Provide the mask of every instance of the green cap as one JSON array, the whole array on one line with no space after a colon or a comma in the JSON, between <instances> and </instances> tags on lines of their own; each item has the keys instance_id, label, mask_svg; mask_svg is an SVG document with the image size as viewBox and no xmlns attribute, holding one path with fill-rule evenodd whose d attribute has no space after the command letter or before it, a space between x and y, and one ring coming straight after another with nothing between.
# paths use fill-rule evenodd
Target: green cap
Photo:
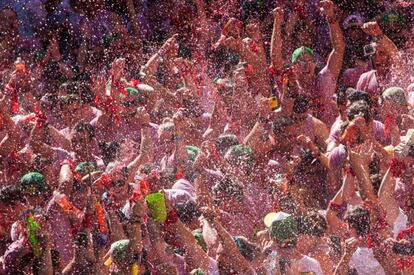
<instances>
[{"instance_id":1,"label":"green cap","mask_svg":"<svg viewBox=\"0 0 414 275\"><path fill-rule=\"evenodd\" d=\"M190 272L190 275L205 275L205 272L202 270L204 269L198 268L193 270Z\"/></svg>"},{"instance_id":2,"label":"green cap","mask_svg":"<svg viewBox=\"0 0 414 275\"><path fill-rule=\"evenodd\" d=\"M407 101L405 95L405 93L403 89L399 87L390 87L384 91L382 95L383 99L390 102L394 105L399 106L405 106L407 105Z\"/></svg>"},{"instance_id":3,"label":"green cap","mask_svg":"<svg viewBox=\"0 0 414 275\"><path fill-rule=\"evenodd\" d=\"M201 232L197 230L192 232L194 237L197 241L197 242L202 248L206 253L208 249L208 247L202 235L202 232Z\"/></svg>"},{"instance_id":4,"label":"green cap","mask_svg":"<svg viewBox=\"0 0 414 275\"><path fill-rule=\"evenodd\" d=\"M403 14L393 11L392 11L385 13L385 14L382 19L383 23L392 25L396 24L403 25L405 24L405 19Z\"/></svg>"},{"instance_id":5,"label":"green cap","mask_svg":"<svg viewBox=\"0 0 414 275\"><path fill-rule=\"evenodd\" d=\"M88 174L93 172L97 170L96 169L95 165L91 162L83 162L79 164L78 164L75 169L75 172L80 173L82 177Z\"/></svg>"},{"instance_id":6,"label":"green cap","mask_svg":"<svg viewBox=\"0 0 414 275\"><path fill-rule=\"evenodd\" d=\"M186 148L189 160L192 161L194 161L198 155L201 151L197 146L190 145L186 145Z\"/></svg>"},{"instance_id":7,"label":"green cap","mask_svg":"<svg viewBox=\"0 0 414 275\"><path fill-rule=\"evenodd\" d=\"M303 47L298 48L293 52L292 57L291 63L293 64L294 63L303 55L305 54L309 54L313 57L315 56L314 53L314 51L310 48L302 46Z\"/></svg>"},{"instance_id":8,"label":"green cap","mask_svg":"<svg viewBox=\"0 0 414 275\"><path fill-rule=\"evenodd\" d=\"M265 218L265 223L268 228L269 233L276 239L278 243L284 243L296 238L298 234L298 226L297 222L292 215L284 212L280 212L276 213L272 213L268 214Z\"/></svg>"},{"instance_id":9,"label":"green cap","mask_svg":"<svg viewBox=\"0 0 414 275\"><path fill-rule=\"evenodd\" d=\"M244 161L249 162L253 161L254 157L253 151L251 147L241 144L237 144L239 145L234 145L230 147L230 153L235 157Z\"/></svg>"},{"instance_id":10,"label":"green cap","mask_svg":"<svg viewBox=\"0 0 414 275\"><path fill-rule=\"evenodd\" d=\"M46 181L43 175L37 172L32 172L25 174L21 179L21 188L24 192L29 194L32 195L37 195L46 191L47 190L47 186Z\"/></svg>"},{"instance_id":11,"label":"green cap","mask_svg":"<svg viewBox=\"0 0 414 275\"><path fill-rule=\"evenodd\" d=\"M113 243L112 242L111 249L111 256L113 259L114 260L121 260L125 255L129 246L130 241L127 239L123 239L125 240L120 240Z\"/></svg>"}]
</instances>

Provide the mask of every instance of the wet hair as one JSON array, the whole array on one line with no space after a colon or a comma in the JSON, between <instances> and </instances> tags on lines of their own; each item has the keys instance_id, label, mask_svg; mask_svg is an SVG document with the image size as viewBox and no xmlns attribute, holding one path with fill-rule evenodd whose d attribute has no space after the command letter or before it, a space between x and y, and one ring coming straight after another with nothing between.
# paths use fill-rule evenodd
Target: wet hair
<instances>
[{"instance_id":1,"label":"wet hair","mask_svg":"<svg viewBox=\"0 0 414 275\"><path fill-rule=\"evenodd\" d=\"M362 207L357 207L357 208L350 211L346 219L350 226L355 229L358 236L367 236L370 232L370 215L369 211Z\"/></svg>"},{"instance_id":2,"label":"wet hair","mask_svg":"<svg viewBox=\"0 0 414 275\"><path fill-rule=\"evenodd\" d=\"M347 99L351 104L358 101L363 101L367 103L369 107L372 107L373 103L371 96L367 93L363 91L357 90L352 88L348 88L346 91Z\"/></svg>"},{"instance_id":3,"label":"wet hair","mask_svg":"<svg viewBox=\"0 0 414 275\"><path fill-rule=\"evenodd\" d=\"M324 235L324 234L327 230L327 223L325 217L318 213L314 211L310 211L303 216L299 218L298 219L298 229L300 234L301 234L320 237Z\"/></svg>"},{"instance_id":4,"label":"wet hair","mask_svg":"<svg viewBox=\"0 0 414 275\"><path fill-rule=\"evenodd\" d=\"M294 120L289 117L280 117L273 120L272 125L272 130L275 135L279 135L282 130L294 124Z\"/></svg>"},{"instance_id":5,"label":"wet hair","mask_svg":"<svg viewBox=\"0 0 414 275\"><path fill-rule=\"evenodd\" d=\"M221 154L225 154L227 151L231 146L239 144L239 142L236 135L232 134L223 134L219 136L216 142L217 149L218 149Z\"/></svg>"},{"instance_id":6,"label":"wet hair","mask_svg":"<svg viewBox=\"0 0 414 275\"><path fill-rule=\"evenodd\" d=\"M21 189L13 185L9 185L0 189L0 203L5 205L8 206L13 206L15 203L24 201L24 197L22 192Z\"/></svg>"},{"instance_id":7,"label":"wet hair","mask_svg":"<svg viewBox=\"0 0 414 275\"><path fill-rule=\"evenodd\" d=\"M378 173L376 174L371 174L370 177L371 182L376 193L378 192L382 182L382 175Z\"/></svg>"},{"instance_id":8,"label":"wet hair","mask_svg":"<svg viewBox=\"0 0 414 275\"><path fill-rule=\"evenodd\" d=\"M191 223L195 218L197 218L201 216L201 212L199 211L197 206L195 202L193 201L190 201L182 203L177 203L174 207L174 209L181 221L185 224Z\"/></svg>"},{"instance_id":9,"label":"wet hair","mask_svg":"<svg viewBox=\"0 0 414 275\"><path fill-rule=\"evenodd\" d=\"M253 261L261 252L261 250L259 246L251 242L246 238L242 236L237 236L232 238L235 242L238 248L240 253L245 259L249 261Z\"/></svg>"},{"instance_id":10,"label":"wet hair","mask_svg":"<svg viewBox=\"0 0 414 275\"><path fill-rule=\"evenodd\" d=\"M74 94L70 94L63 96L59 99L59 103L62 110L63 109L68 105L74 104L75 103L79 103L81 102L81 98L78 95Z\"/></svg>"},{"instance_id":11,"label":"wet hair","mask_svg":"<svg viewBox=\"0 0 414 275\"><path fill-rule=\"evenodd\" d=\"M105 165L106 165L113 161L116 157L120 150L120 144L118 141L106 142L102 141L98 143L98 145L101 151L102 157L104 161Z\"/></svg>"},{"instance_id":12,"label":"wet hair","mask_svg":"<svg viewBox=\"0 0 414 275\"><path fill-rule=\"evenodd\" d=\"M86 123L82 121L79 122L75 124L74 129L77 132L82 132L86 131L90 139L93 139L95 136L95 131L92 125L88 123Z\"/></svg>"},{"instance_id":13,"label":"wet hair","mask_svg":"<svg viewBox=\"0 0 414 275\"><path fill-rule=\"evenodd\" d=\"M347 101L347 92L346 94L347 89L346 87L341 85L338 89L336 95L336 103L338 106L345 105L346 105Z\"/></svg>"},{"instance_id":14,"label":"wet hair","mask_svg":"<svg viewBox=\"0 0 414 275\"><path fill-rule=\"evenodd\" d=\"M79 97L79 101L84 104L88 104L93 102L93 94L90 89L89 85L85 82L81 81L70 81L72 82L67 82L63 83L66 85L61 85L61 87L63 86L65 90L68 95L75 95Z\"/></svg>"},{"instance_id":15,"label":"wet hair","mask_svg":"<svg viewBox=\"0 0 414 275\"><path fill-rule=\"evenodd\" d=\"M243 188L239 183L235 182L229 178L225 178L217 183L217 184L213 186L212 191L213 195L217 195L223 192L227 198L228 197L233 198L239 201L243 199L244 195Z\"/></svg>"},{"instance_id":16,"label":"wet hair","mask_svg":"<svg viewBox=\"0 0 414 275\"><path fill-rule=\"evenodd\" d=\"M302 114L307 112L310 106L310 102L309 98L302 94L298 94L295 99L293 105L293 112L297 114Z\"/></svg>"},{"instance_id":17,"label":"wet hair","mask_svg":"<svg viewBox=\"0 0 414 275\"><path fill-rule=\"evenodd\" d=\"M81 232L77 232L75 238L75 245L79 247L86 247L88 243L88 236L86 232L84 231L79 231Z\"/></svg>"},{"instance_id":18,"label":"wet hair","mask_svg":"<svg viewBox=\"0 0 414 275\"><path fill-rule=\"evenodd\" d=\"M302 172L306 170L306 168L316 162L319 163L319 161L317 158L315 162L315 158L313 155L312 151L308 149L301 149L300 154L301 161L300 162L297 169Z\"/></svg>"},{"instance_id":19,"label":"wet hair","mask_svg":"<svg viewBox=\"0 0 414 275\"><path fill-rule=\"evenodd\" d=\"M351 104L348 109L347 111L348 115L348 120L351 121L358 117L362 117L364 118L366 122L368 122L372 121L372 116L370 106L364 101L360 100Z\"/></svg>"},{"instance_id":20,"label":"wet hair","mask_svg":"<svg viewBox=\"0 0 414 275\"><path fill-rule=\"evenodd\" d=\"M156 266L157 270L157 274L164 275L178 274L177 270L175 266L170 264L171 263L163 263Z\"/></svg>"},{"instance_id":21,"label":"wet hair","mask_svg":"<svg viewBox=\"0 0 414 275\"><path fill-rule=\"evenodd\" d=\"M52 93L48 93L41 97L41 98L40 102L42 106L53 109L54 108L56 107L58 103L58 99L57 95L51 94Z\"/></svg>"}]
</instances>

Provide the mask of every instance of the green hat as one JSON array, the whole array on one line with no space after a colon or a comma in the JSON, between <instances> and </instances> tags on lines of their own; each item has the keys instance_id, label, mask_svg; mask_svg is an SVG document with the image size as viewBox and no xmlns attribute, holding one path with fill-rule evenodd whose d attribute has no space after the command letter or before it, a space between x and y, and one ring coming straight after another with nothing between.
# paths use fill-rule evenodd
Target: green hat
<instances>
[{"instance_id":1,"label":"green hat","mask_svg":"<svg viewBox=\"0 0 414 275\"><path fill-rule=\"evenodd\" d=\"M199 268L195 269L190 272L190 275L205 275L205 273L203 269Z\"/></svg>"},{"instance_id":2,"label":"green hat","mask_svg":"<svg viewBox=\"0 0 414 275\"><path fill-rule=\"evenodd\" d=\"M264 220L265 224L268 228L268 232L274 237L275 237L278 243L284 243L293 239L297 237L298 233L298 226L297 222L292 215L284 212L280 212L276 213L275 212L267 214Z\"/></svg>"},{"instance_id":3,"label":"green hat","mask_svg":"<svg viewBox=\"0 0 414 275\"><path fill-rule=\"evenodd\" d=\"M82 177L86 175L95 171L96 170L96 166L91 162L83 162L79 164L78 164L75 169L75 172L80 173L80 174Z\"/></svg>"},{"instance_id":4,"label":"green hat","mask_svg":"<svg viewBox=\"0 0 414 275\"><path fill-rule=\"evenodd\" d=\"M230 147L230 154L239 159L241 159L245 161L250 162L254 159L254 156L252 148L248 146L241 144L237 144L239 145L234 145Z\"/></svg>"},{"instance_id":5,"label":"green hat","mask_svg":"<svg viewBox=\"0 0 414 275\"><path fill-rule=\"evenodd\" d=\"M125 255L128 249L130 241L127 239L123 239L125 240L120 240L113 243L112 242L111 249L111 257L115 260L121 260Z\"/></svg>"},{"instance_id":6,"label":"green hat","mask_svg":"<svg viewBox=\"0 0 414 275\"><path fill-rule=\"evenodd\" d=\"M407 105L407 101L405 95L405 93L403 89L399 87L390 87L384 91L382 95L383 99L390 102L394 105L399 106L405 106Z\"/></svg>"},{"instance_id":7,"label":"green hat","mask_svg":"<svg viewBox=\"0 0 414 275\"><path fill-rule=\"evenodd\" d=\"M37 195L46 191L47 190L47 186L46 181L43 175L37 172L32 172L25 174L21 179L21 187L25 193L27 193L31 195Z\"/></svg>"},{"instance_id":8,"label":"green hat","mask_svg":"<svg viewBox=\"0 0 414 275\"><path fill-rule=\"evenodd\" d=\"M310 48L302 46L303 47L298 48L293 52L291 62L292 64L296 62L301 56L305 54L309 54L313 57L315 56L314 53L314 51Z\"/></svg>"},{"instance_id":9,"label":"green hat","mask_svg":"<svg viewBox=\"0 0 414 275\"><path fill-rule=\"evenodd\" d=\"M383 23L393 25L395 24L404 25L406 20L405 19L403 14L393 11L392 11L385 13L385 14L382 19Z\"/></svg>"},{"instance_id":10,"label":"green hat","mask_svg":"<svg viewBox=\"0 0 414 275\"><path fill-rule=\"evenodd\" d=\"M197 230L192 232L194 237L197 241L197 242L202 248L206 253L208 249L208 247L202 235L202 232L201 232Z\"/></svg>"},{"instance_id":11,"label":"green hat","mask_svg":"<svg viewBox=\"0 0 414 275\"><path fill-rule=\"evenodd\" d=\"M201 151L197 146L190 145L186 145L186 148L189 160L192 161L194 161L198 155Z\"/></svg>"}]
</instances>

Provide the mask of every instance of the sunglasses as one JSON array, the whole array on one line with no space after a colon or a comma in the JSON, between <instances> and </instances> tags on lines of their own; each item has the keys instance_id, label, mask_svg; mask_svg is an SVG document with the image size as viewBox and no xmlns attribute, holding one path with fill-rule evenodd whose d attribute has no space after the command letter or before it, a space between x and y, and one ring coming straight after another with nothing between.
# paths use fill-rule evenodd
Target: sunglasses
<instances>
[{"instance_id":1,"label":"sunglasses","mask_svg":"<svg viewBox=\"0 0 414 275\"><path fill-rule=\"evenodd\" d=\"M117 188L124 187L126 183L124 180L117 180L115 181L111 181L111 182L110 186L114 188Z\"/></svg>"},{"instance_id":2,"label":"sunglasses","mask_svg":"<svg viewBox=\"0 0 414 275\"><path fill-rule=\"evenodd\" d=\"M299 60L298 60L297 63L302 66L313 64L315 62L312 60L307 61Z\"/></svg>"},{"instance_id":3,"label":"sunglasses","mask_svg":"<svg viewBox=\"0 0 414 275\"><path fill-rule=\"evenodd\" d=\"M142 101L141 99L135 99L131 101L124 101L120 104L122 104L122 106L127 107L133 107L141 105Z\"/></svg>"}]
</instances>

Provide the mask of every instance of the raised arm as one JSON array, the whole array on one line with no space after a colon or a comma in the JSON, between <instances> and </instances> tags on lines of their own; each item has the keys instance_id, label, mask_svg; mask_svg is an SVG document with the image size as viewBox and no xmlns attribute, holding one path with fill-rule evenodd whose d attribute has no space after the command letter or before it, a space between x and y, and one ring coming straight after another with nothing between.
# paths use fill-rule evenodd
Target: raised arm
<instances>
[{"instance_id":1,"label":"raised arm","mask_svg":"<svg viewBox=\"0 0 414 275\"><path fill-rule=\"evenodd\" d=\"M204 270L209 270L210 264L209 256L205 253L201 246L199 245L189 229L179 220L171 225L171 230L177 241L181 243L185 249L185 259L188 266L188 270L192 270L194 269L201 268Z\"/></svg>"},{"instance_id":2,"label":"raised arm","mask_svg":"<svg viewBox=\"0 0 414 275\"><path fill-rule=\"evenodd\" d=\"M141 118L140 119L141 125L141 142L139 155L127 166L128 170L128 182L134 182L134 177L140 165L151 162L153 158L154 154L154 143L153 139L151 135L151 126L149 125L150 119L149 115L143 107L140 107L137 112L137 117Z\"/></svg>"},{"instance_id":3,"label":"raised arm","mask_svg":"<svg viewBox=\"0 0 414 275\"><path fill-rule=\"evenodd\" d=\"M377 40L378 45L386 52L393 61L394 63L398 68L399 69L406 70L406 64L404 60L400 54L398 49L396 45L392 42L392 40L385 35L381 29L377 22L367 22L362 26L362 30L367 34L372 36L376 38Z\"/></svg>"},{"instance_id":4,"label":"raised arm","mask_svg":"<svg viewBox=\"0 0 414 275\"><path fill-rule=\"evenodd\" d=\"M387 223L391 225L395 223L395 221L398 217L400 212L399 207L394 197L394 193L396 180L393 176L390 168L385 174L378 192L378 196L382 205L387 206L383 209L385 209Z\"/></svg>"},{"instance_id":5,"label":"raised arm","mask_svg":"<svg viewBox=\"0 0 414 275\"><path fill-rule=\"evenodd\" d=\"M330 0L322 0L320 4L329 24L330 33L331 41L333 49L328 58L327 65L328 69L334 78L336 80L337 80L341 70L343 62L343 58L345 50L345 43L342 31L339 23L336 17L334 3Z\"/></svg>"},{"instance_id":6,"label":"raised arm","mask_svg":"<svg viewBox=\"0 0 414 275\"><path fill-rule=\"evenodd\" d=\"M2 110L0 113L0 118L4 127L7 131L7 136L3 138L0 143L0 155L1 157L5 157L17 149L17 143L19 136L16 126L14 122L6 111L6 108L2 108ZM0 104L4 104L4 97L2 101Z\"/></svg>"},{"instance_id":7,"label":"raised arm","mask_svg":"<svg viewBox=\"0 0 414 275\"><path fill-rule=\"evenodd\" d=\"M271 46L270 50L271 58L271 64L276 72L281 72L283 69L283 54L282 31L282 26L284 14L284 10L280 7L277 8L272 11L274 19L273 28L271 40Z\"/></svg>"},{"instance_id":8,"label":"raised arm","mask_svg":"<svg viewBox=\"0 0 414 275\"><path fill-rule=\"evenodd\" d=\"M328 226L331 233L339 236L345 238L348 234L347 224L338 217L338 213L346 204L346 199L350 197L351 193L356 191L354 185L354 178L349 174L344 177L342 188L341 188L330 202L326 213L326 217Z\"/></svg>"},{"instance_id":9,"label":"raised arm","mask_svg":"<svg viewBox=\"0 0 414 275\"><path fill-rule=\"evenodd\" d=\"M348 152L351 165L356 177L359 182L359 189L361 196L364 200L377 201L378 198L375 192L368 173L369 169L368 164L369 166L369 159L373 151L372 143L365 143L359 149L359 153L351 150Z\"/></svg>"},{"instance_id":10,"label":"raised arm","mask_svg":"<svg viewBox=\"0 0 414 275\"><path fill-rule=\"evenodd\" d=\"M141 72L147 76L154 76L159 66L163 61L163 58L169 57L169 53L173 50L174 47L176 47L177 39L177 35L173 35L172 37L168 39L158 51L148 60L146 64L142 67Z\"/></svg>"},{"instance_id":11,"label":"raised arm","mask_svg":"<svg viewBox=\"0 0 414 275\"><path fill-rule=\"evenodd\" d=\"M214 214L206 213L210 210L206 210L204 213L205 216L212 225L216 230L220 239L222 246L223 250L222 254L227 257L231 257L233 266L236 270L236 273L245 274L255 274L248 261L241 255L239 250L232 236L222 225L217 219Z\"/></svg>"}]
</instances>

